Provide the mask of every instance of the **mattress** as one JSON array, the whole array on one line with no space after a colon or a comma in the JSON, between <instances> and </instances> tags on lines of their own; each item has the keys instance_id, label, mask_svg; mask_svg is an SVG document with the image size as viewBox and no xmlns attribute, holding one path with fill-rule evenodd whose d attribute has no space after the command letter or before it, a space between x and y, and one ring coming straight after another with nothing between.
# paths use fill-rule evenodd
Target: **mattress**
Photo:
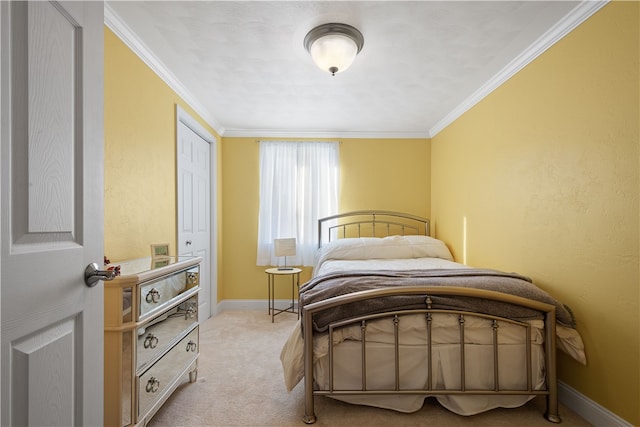
<instances>
[{"instance_id":1,"label":"mattress","mask_svg":"<svg viewBox=\"0 0 640 427\"><path fill-rule=\"evenodd\" d=\"M461 268L469 268L465 265L448 260L439 258L425 257L421 258L395 259L375 259L353 260L337 260L333 259L324 261L316 270L315 276L350 271L359 271L392 270L396 271L450 268L450 269Z\"/></svg>"}]
</instances>

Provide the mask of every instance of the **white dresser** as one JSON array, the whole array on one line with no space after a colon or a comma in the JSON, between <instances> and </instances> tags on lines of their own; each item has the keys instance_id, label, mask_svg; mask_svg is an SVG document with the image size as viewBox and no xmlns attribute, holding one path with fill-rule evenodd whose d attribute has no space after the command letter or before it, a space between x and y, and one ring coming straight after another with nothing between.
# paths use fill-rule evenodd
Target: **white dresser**
<instances>
[{"instance_id":1,"label":"white dresser","mask_svg":"<svg viewBox=\"0 0 640 427\"><path fill-rule=\"evenodd\" d=\"M180 383L188 374L190 382L195 382L197 375L197 361L199 353L198 300L199 285L198 280L201 257L168 257L156 259L147 258L117 263L120 267L120 276L111 281L105 282L104 343L104 425L118 427L146 424Z\"/></svg>"}]
</instances>

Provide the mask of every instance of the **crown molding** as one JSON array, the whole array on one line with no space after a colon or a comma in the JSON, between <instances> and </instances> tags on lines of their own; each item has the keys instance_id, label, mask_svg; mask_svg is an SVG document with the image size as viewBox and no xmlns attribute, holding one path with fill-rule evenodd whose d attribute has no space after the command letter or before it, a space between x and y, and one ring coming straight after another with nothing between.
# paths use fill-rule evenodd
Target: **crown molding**
<instances>
[{"instance_id":1,"label":"crown molding","mask_svg":"<svg viewBox=\"0 0 640 427\"><path fill-rule=\"evenodd\" d=\"M253 130L243 129L227 129L223 137L245 137L268 138L317 138L328 139L332 138L371 139L428 139L429 135L425 132L369 132L331 131L277 130L251 129Z\"/></svg>"},{"instance_id":2,"label":"crown molding","mask_svg":"<svg viewBox=\"0 0 640 427\"><path fill-rule=\"evenodd\" d=\"M199 115L220 135L224 134L224 128L215 120L211 114L197 99L173 74L153 53L139 38L122 20L106 1L104 4L104 24L112 31L155 73L173 90Z\"/></svg>"},{"instance_id":3,"label":"crown molding","mask_svg":"<svg viewBox=\"0 0 640 427\"><path fill-rule=\"evenodd\" d=\"M457 119L518 72L596 12L609 2L608 0L600 1L583 1L525 50L458 106L432 127L429 131L429 135L433 137Z\"/></svg>"}]
</instances>

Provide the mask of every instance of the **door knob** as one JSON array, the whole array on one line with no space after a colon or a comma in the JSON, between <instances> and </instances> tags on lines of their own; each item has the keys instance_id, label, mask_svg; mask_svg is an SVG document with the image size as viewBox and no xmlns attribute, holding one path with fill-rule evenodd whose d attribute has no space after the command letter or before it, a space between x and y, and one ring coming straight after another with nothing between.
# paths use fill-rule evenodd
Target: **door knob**
<instances>
[{"instance_id":1,"label":"door knob","mask_svg":"<svg viewBox=\"0 0 640 427\"><path fill-rule=\"evenodd\" d=\"M97 263L91 263L86 267L84 275L85 284L89 287L92 287L96 285L98 281L102 280L106 280L108 281L113 280L116 276L116 270L99 270Z\"/></svg>"},{"instance_id":2,"label":"door knob","mask_svg":"<svg viewBox=\"0 0 640 427\"><path fill-rule=\"evenodd\" d=\"M190 240L188 240L185 242L187 246L192 244L192 241Z\"/></svg>"}]
</instances>

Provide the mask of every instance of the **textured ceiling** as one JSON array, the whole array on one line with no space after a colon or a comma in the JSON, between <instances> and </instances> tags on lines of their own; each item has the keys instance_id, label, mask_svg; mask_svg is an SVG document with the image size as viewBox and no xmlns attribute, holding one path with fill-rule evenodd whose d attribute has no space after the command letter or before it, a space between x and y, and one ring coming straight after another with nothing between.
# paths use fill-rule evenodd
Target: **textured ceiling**
<instances>
[{"instance_id":1,"label":"textured ceiling","mask_svg":"<svg viewBox=\"0 0 640 427\"><path fill-rule=\"evenodd\" d=\"M220 134L235 136L302 136L309 135L423 137L433 135L450 115L502 71L582 3L574 1L469 1L255 1L108 1L106 7L109 26L123 28L166 68L198 104L200 114L210 120ZM356 26L365 36L364 47L352 66L343 73L333 76L316 68L303 46L304 35L315 26L326 22L340 22Z\"/></svg>"}]
</instances>

